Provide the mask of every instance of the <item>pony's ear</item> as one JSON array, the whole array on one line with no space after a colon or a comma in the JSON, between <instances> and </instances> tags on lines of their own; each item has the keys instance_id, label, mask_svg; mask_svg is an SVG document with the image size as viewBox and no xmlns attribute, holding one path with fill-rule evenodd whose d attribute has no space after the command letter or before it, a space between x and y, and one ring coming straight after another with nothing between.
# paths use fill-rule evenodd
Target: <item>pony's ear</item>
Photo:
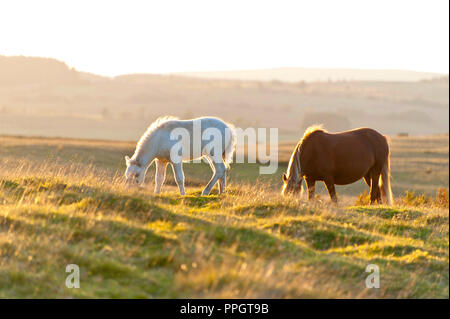
<instances>
[{"instance_id":1,"label":"pony's ear","mask_svg":"<svg viewBox=\"0 0 450 319\"><path fill-rule=\"evenodd\" d=\"M285 173L283 173L282 178L283 182L287 182L287 177Z\"/></svg>"},{"instance_id":2,"label":"pony's ear","mask_svg":"<svg viewBox=\"0 0 450 319\"><path fill-rule=\"evenodd\" d=\"M129 156L125 156L125 160L127 164L129 164L131 159L130 158Z\"/></svg>"}]
</instances>

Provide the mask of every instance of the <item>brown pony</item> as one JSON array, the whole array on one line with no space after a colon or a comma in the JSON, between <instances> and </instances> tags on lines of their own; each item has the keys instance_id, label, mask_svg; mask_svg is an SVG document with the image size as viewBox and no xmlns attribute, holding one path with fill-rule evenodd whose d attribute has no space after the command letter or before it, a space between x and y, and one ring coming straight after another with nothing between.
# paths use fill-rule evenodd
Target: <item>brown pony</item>
<instances>
[{"instance_id":1,"label":"brown pony","mask_svg":"<svg viewBox=\"0 0 450 319\"><path fill-rule=\"evenodd\" d=\"M337 202L334 184L341 185L352 184L363 177L370 189L371 203L381 202L381 196L389 206L393 201L390 183L389 147L386 137L371 128L361 128L339 133L328 133L319 126L313 126L306 130L302 139L297 145L291 156L287 171L287 175L283 174L283 185L282 194L300 192L304 177L307 187L309 200L314 197L315 181L324 181L332 201Z\"/></svg>"}]
</instances>

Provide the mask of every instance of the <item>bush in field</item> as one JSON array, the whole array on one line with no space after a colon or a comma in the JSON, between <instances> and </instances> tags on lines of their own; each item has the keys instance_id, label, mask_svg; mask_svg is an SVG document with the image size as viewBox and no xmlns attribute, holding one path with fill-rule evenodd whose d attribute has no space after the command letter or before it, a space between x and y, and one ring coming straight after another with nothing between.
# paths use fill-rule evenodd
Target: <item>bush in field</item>
<instances>
[{"instance_id":1,"label":"bush in field","mask_svg":"<svg viewBox=\"0 0 450 319\"><path fill-rule=\"evenodd\" d=\"M366 191L368 190L364 189L363 193L362 193L358 196L356 202L355 200L355 205L360 206L369 205L370 203L370 194Z\"/></svg>"},{"instance_id":2,"label":"bush in field","mask_svg":"<svg viewBox=\"0 0 450 319\"><path fill-rule=\"evenodd\" d=\"M449 197L448 192L446 188L438 188L435 202L437 206L442 207L448 208L449 206Z\"/></svg>"},{"instance_id":3,"label":"bush in field","mask_svg":"<svg viewBox=\"0 0 450 319\"><path fill-rule=\"evenodd\" d=\"M417 207L422 206L433 206L447 208L449 207L449 197L448 192L446 188L438 188L437 190L436 197L433 201L432 197L425 194L416 195L415 191L405 191L405 195L401 199L401 203L408 206L413 206ZM370 193L366 189L356 198L355 205L359 206L370 205Z\"/></svg>"},{"instance_id":4,"label":"bush in field","mask_svg":"<svg viewBox=\"0 0 450 319\"><path fill-rule=\"evenodd\" d=\"M438 188L437 190L436 197L433 201L432 197L425 194L416 195L414 191L405 191L405 196L401 198L403 204L413 206L434 206L448 208L449 206L449 198L448 193L446 188Z\"/></svg>"},{"instance_id":5,"label":"bush in field","mask_svg":"<svg viewBox=\"0 0 450 319\"><path fill-rule=\"evenodd\" d=\"M432 199L431 197L426 195L427 194L416 195L414 191L407 191L409 190L405 191L405 195L402 199L402 203L406 205L415 206L430 205L428 204L432 203Z\"/></svg>"}]
</instances>

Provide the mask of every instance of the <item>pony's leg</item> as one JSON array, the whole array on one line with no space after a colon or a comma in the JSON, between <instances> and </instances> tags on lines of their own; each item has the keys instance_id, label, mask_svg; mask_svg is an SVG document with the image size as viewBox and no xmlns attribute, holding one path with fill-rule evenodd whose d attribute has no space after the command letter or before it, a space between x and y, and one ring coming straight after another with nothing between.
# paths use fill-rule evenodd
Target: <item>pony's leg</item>
<instances>
[{"instance_id":1,"label":"pony's leg","mask_svg":"<svg viewBox=\"0 0 450 319\"><path fill-rule=\"evenodd\" d=\"M371 191L370 195L371 199L370 203L373 204L376 202L381 203L381 193L379 185L380 171L373 171L371 175L371 180L372 184L371 187Z\"/></svg>"},{"instance_id":2,"label":"pony's leg","mask_svg":"<svg viewBox=\"0 0 450 319\"><path fill-rule=\"evenodd\" d=\"M209 194L211 190L219 179L223 177L226 171L226 168L223 162L215 163L211 158L210 162L213 169L214 173L211 179L202 192L202 195L209 195Z\"/></svg>"},{"instance_id":3,"label":"pony's leg","mask_svg":"<svg viewBox=\"0 0 450 319\"><path fill-rule=\"evenodd\" d=\"M324 181L330 197L333 202L336 203L337 203L337 198L335 189L335 185L334 185L333 181L329 180L326 180Z\"/></svg>"},{"instance_id":4,"label":"pony's leg","mask_svg":"<svg viewBox=\"0 0 450 319\"><path fill-rule=\"evenodd\" d=\"M175 179L176 182L178 186L180 194L183 195L185 195L184 179L184 174L182 166L182 165L181 161L180 163L171 163Z\"/></svg>"},{"instance_id":5,"label":"pony's leg","mask_svg":"<svg viewBox=\"0 0 450 319\"><path fill-rule=\"evenodd\" d=\"M368 185L369 189L371 188L371 176L370 171L364 176L364 180L367 185Z\"/></svg>"},{"instance_id":6,"label":"pony's leg","mask_svg":"<svg viewBox=\"0 0 450 319\"><path fill-rule=\"evenodd\" d=\"M372 186L371 183L371 173L370 171L364 176L364 180L367 185L368 185L369 189L369 193L371 193Z\"/></svg>"},{"instance_id":7,"label":"pony's leg","mask_svg":"<svg viewBox=\"0 0 450 319\"><path fill-rule=\"evenodd\" d=\"M159 194L164 183L166 175L166 169L168 162L163 161L158 159L155 160L156 164L155 181L155 186L154 193Z\"/></svg>"},{"instance_id":8,"label":"pony's leg","mask_svg":"<svg viewBox=\"0 0 450 319\"><path fill-rule=\"evenodd\" d=\"M220 179L219 177L219 194L221 194L225 193L226 183L226 171Z\"/></svg>"},{"instance_id":9,"label":"pony's leg","mask_svg":"<svg viewBox=\"0 0 450 319\"><path fill-rule=\"evenodd\" d=\"M306 178L305 177L306 186L307 184L308 194L308 200L312 200L314 199L315 191L315 180L310 179Z\"/></svg>"}]
</instances>

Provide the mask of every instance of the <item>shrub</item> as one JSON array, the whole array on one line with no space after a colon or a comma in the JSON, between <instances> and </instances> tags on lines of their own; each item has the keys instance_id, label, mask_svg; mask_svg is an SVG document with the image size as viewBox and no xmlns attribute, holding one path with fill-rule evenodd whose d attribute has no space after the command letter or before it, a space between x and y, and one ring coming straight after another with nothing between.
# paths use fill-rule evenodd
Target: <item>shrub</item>
<instances>
[{"instance_id":1,"label":"shrub","mask_svg":"<svg viewBox=\"0 0 450 319\"><path fill-rule=\"evenodd\" d=\"M436 196L435 203L438 206L448 208L449 206L449 197L448 192L446 188L438 188Z\"/></svg>"},{"instance_id":2,"label":"shrub","mask_svg":"<svg viewBox=\"0 0 450 319\"><path fill-rule=\"evenodd\" d=\"M364 189L363 193L359 195L355 203L356 207L357 206L369 205L370 203L370 194L366 191L368 190Z\"/></svg>"},{"instance_id":3,"label":"shrub","mask_svg":"<svg viewBox=\"0 0 450 319\"><path fill-rule=\"evenodd\" d=\"M414 191L407 191L409 190L405 191L405 195L402 199L403 204L408 205L415 206L419 206L432 204L433 201L431 197L426 195L427 194L416 195Z\"/></svg>"}]
</instances>

